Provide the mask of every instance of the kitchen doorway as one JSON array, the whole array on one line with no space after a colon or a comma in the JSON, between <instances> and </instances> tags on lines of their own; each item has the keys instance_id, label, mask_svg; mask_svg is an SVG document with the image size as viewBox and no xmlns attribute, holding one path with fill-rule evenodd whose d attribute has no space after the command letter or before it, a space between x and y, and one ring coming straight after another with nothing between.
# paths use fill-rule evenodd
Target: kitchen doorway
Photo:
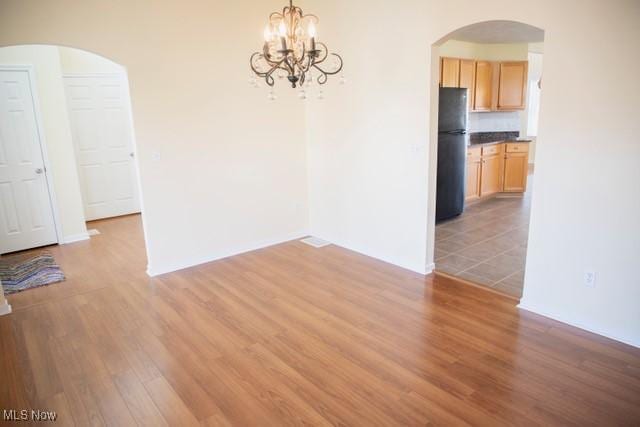
<instances>
[{"instance_id":1,"label":"kitchen doorway","mask_svg":"<svg viewBox=\"0 0 640 427\"><path fill-rule=\"evenodd\" d=\"M436 274L447 276L519 300L523 293L529 228L529 218L533 188L538 109L541 83L544 30L514 21L488 21L461 28L451 33L434 45L432 58L437 64L437 81L432 83L437 95L438 133L432 145L431 175L435 184L433 223L433 254Z\"/></svg>"}]
</instances>

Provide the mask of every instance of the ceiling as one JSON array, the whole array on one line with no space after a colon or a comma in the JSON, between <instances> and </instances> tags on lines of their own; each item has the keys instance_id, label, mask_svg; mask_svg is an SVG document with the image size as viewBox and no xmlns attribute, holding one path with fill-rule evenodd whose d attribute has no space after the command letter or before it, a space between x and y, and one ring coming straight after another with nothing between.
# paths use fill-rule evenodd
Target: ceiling
<instances>
[{"instance_id":1,"label":"ceiling","mask_svg":"<svg viewBox=\"0 0 640 427\"><path fill-rule=\"evenodd\" d=\"M525 43L542 42L544 39L544 31L534 26L512 21L487 21L460 28L449 35L449 39L470 42L487 44L498 43Z\"/></svg>"}]
</instances>

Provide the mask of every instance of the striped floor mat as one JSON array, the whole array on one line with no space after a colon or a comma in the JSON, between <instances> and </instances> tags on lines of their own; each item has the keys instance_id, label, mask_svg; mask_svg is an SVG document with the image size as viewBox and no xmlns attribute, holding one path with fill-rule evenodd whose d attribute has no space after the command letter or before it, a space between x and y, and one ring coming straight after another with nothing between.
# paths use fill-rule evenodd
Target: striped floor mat
<instances>
[{"instance_id":1,"label":"striped floor mat","mask_svg":"<svg viewBox=\"0 0 640 427\"><path fill-rule=\"evenodd\" d=\"M45 251L38 253L13 255L0 257L0 277L4 290L5 295L23 291L27 289L38 287L66 280L64 274L50 253Z\"/></svg>"}]
</instances>

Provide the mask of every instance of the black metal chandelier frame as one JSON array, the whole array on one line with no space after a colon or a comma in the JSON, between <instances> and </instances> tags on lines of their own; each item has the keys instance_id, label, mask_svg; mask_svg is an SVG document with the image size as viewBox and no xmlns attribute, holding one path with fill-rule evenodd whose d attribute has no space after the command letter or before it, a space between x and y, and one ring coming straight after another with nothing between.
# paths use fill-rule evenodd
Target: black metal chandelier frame
<instances>
[{"instance_id":1,"label":"black metal chandelier frame","mask_svg":"<svg viewBox=\"0 0 640 427\"><path fill-rule=\"evenodd\" d=\"M254 52L249 60L252 71L259 77L263 79L272 88L275 84L274 74L280 70L284 71L293 88L303 85L307 79L307 74L314 71L318 71L317 83L323 86L328 80L328 76L337 74L343 69L343 61L341 56L335 53L329 53L327 46L315 40L315 34L310 34L309 28L315 27L319 20L315 15L305 15L301 8L293 5L293 0L289 0L289 6L284 7L282 12L274 12L269 17L269 22L265 35L266 39L261 52ZM336 58L332 68L328 68L326 62L329 57Z\"/></svg>"}]
</instances>

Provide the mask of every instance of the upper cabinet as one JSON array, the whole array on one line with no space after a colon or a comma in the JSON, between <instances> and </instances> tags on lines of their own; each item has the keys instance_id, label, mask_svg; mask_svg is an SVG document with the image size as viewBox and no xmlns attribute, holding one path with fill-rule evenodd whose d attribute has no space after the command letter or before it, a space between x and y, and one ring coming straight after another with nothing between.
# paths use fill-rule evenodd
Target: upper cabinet
<instances>
[{"instance_id":1,"label":"upper cabinet","mask_svg":"<svg viewBox=\"0 0 640 427\"><path fill-rule=\"evenodd\" d=\"M509 111L525 109L526 103L527 77L528 61L512 61L498 62L468 59L450 58L442 57L440 66L440 87L456 87L469 89L469 110L474 112L493 111Z\"/></svg>"},{"instance_id":2,"label":"upper cabinet","mask_svg":"<svg viewBox=\"0 0 640 427\"><path fill-rule=\"evenodd\" d=\"M460 61L459 84L458 88L468 88L468 108L472 109L474 101L474 97L475 79L475 68L476 64L475 60L466 60L462 59Z\"/></svg>"},{"instance_id":3,"label":"upper cabinet","mask_svg":"<svg viewBox=\"0 0 640 427\"><path fill-rule=\"evenodd\" d=\"M460 59L454 58L441 58L441 64L440 87L452 87L456 88L459 87L460 65Z\"/></svg>"},{"instance_id":4,"label":"upper cabinet","mask_svg":"<svg viewBox=\"0 0 640 427\"><path fill-rule=\"evenodd\" d=\"M477 61L475 68L475 78L474 101L472 111L491 111L493 103L493 67L491 62L485 61Z\"/></svg>"},{"instance_id":5,"label":"upper cabinet","mask_svg":"<svg viewBox=\"0 0 640 427\"><path fill-rule=\"evenodd\" d=\"M527 77L528 61L517 61L512 62L500 62L499 80L497 110L517 110L525 108L525 102L527 83Z\"/></svg>"}]
</instances>

